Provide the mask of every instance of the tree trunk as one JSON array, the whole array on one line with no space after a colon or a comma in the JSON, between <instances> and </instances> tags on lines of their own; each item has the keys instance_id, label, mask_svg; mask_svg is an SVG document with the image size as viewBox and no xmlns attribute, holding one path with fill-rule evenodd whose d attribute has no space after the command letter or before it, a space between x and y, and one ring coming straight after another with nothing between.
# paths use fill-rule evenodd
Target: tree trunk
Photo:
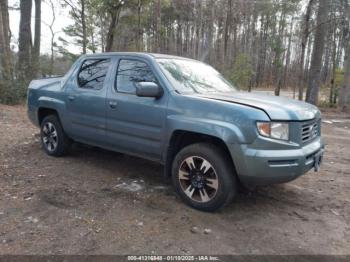
<instances>
[{"instance_id":1,"label":"tree trunk","mask_svg":"<svg viewBox=\"0 0 350 262\"><path fill-rule=\"evenodd\" d=\"M122 6L122 4L118 4L118 5L113 7L111 11L110 10L111 19L107 34L106 47L105 46L106 52L108 52L112 51L112 49L114 40L115 30L118 23L120 13Z\"/></svg>"},{"instance_id":2,"label":"tree trunk","mask_svg":"<svg viewBox=\"0 0 350 262\"><path fill-rule=\"evenodd\" d=\"M50 24L48 24L48 25L51 35L50 44L51 42L50 51L51 51L50 58L50 65L49 74L51 75L53 74L54 58L54 44L55 34L54 29L53 27L56 20L56 16L55 7L53 1L55 0L50 0L49 2L52 12L52 19Z\"/></svg>"},{"instance_id":3,"label":"tree trunk","mask_svg":"<svg viewBox=\"0 0 350 262\"><path fill-rule=\"evenodd\" d=\"M9 103L14 102L12 89L13 87L12 83L13 83L12 71L11 54L9 42L9 26L8 5L7 0L0 0L0 102Z\"/></svg>"},{"instance_id":4,"label":"tree trunk","mask_svg":"<svg viewBox=\"0 0 350 262\"><path fill-rule=\"evenodd\" d=\"M214 4L215 6L214 0L210 0L208 3L209 17L207 21L208 24L207 29L206 36L206 40L203 47L204 50L200 60L203 61L210 63L212 60L211 56L213 48L214 32Z\"/></svg>"},{"instance_id":5,"label":"tree trunk","mask_svg":"<svg viewBox=\"0 0 350 262\"><path fill-rule=\"evenodd\" d=\"M111 19L111 20L107 34L106 48L106 52L110 52L112 49L114 38L114 32L113 32L115 28L117 19L117 15L114 13L113 12Z\"/></svg>"},{"instance_id":6,"label":"tree trunk","mask_svg":"<svg viewBox=\"0 0 350 262\"><path fill-rule=\"evenodd\" d=\"M21 95L25 96L25 89L29 81L32 77L31 62L31 48L32 44L31 31L31 17L32 1L24 0L20 0L20 19L19 34L18 57L18 77L21 87L22 85Z\"/></svg>"},{"instance_id":7,"label":"tree trunk","mask_svg":"<svg viewBox=\"0 0 350 262\"><path fill-rule=\"evenodd\" d=\"M182 25L180 21L176 22L178 23L177 28L177 43L176 45L177 55L182 55Z\"/></svg>"},{"instance_id":8,"label":"tree trunk","mask_svg":"<svg viewBox=\"0 0 350 262\"><path fill-rule=\"evenodd\" d=\"M328 29L326 34L327 34L325 46L325 49L323 61L323 65L321 71L321 82L324 83L328 81L329 79L329 71L331 58L332 40L332 34L331 27L328 23L327 25Z\"/></svg>"},{"instance_id":9,"label":"tree trunk","mask_svg":"<svg viewBox=\"0 0 350 262\"><path fill-rule=\"evenodd\" d=\"M317 16L317 27L315 32L315 36L313 49L309 76L308 87L306 97L306 101L315 105L317 105L318 101L318 96L320 85L320 74L322 62L322 57L324 48L325 40L326 27L325 22L327 18L327 0L319 0L319 4Z\"/></svg>"},{"instance_id":10,"label":"tree trunk","mask_svg":"<svg viewBox=\"0 0 350 262\"><path fill-rule=\"evenodd\" d=\"M8 4L8 0L0 0L0 7L2 18L2 24L1 22L3 33L4 48L3 50L8 53L10 52L10 32L9 23Z\"/></svg>"},{"instance_id":11,"label":"tree trunk","mask_svg":"<svg viewBox=\"0 0 350 262\"><path fill-rule=\"evenodd\" d=\"M8 4L7 0L0 0L0 63L0 75L1 75L5 82L12 80L12 73L11 53L10 46L9 21L8 8Z\"/></svg>"},{"instance_id":12,"label":"tree trunk","mask_svg":"<svg viewBox=\"0 0 350 262\"><path fill-rule=\"evenodd\" d=\"M233 40L232 46L233 52L232 63L235 63L236 58L238 54L237 45L237 20L236 15L235 13L233 20L234 18L233 26L233 30L232 28L233 34L233 38L232 42Z\"/></svg>"},{"instance_id":13,"label":"tree trunk","mask_svg":"<svg viewBox=\"0 0 350 262\"><path fill-rule=\"evenodd\" d=\"M336 70L337 66L336 63L337 45L337 25L338 24L334 23L333 28L333 37L332 57L332 75L330 91L329 96L329 103L332 107L334 99L333 101L333 99L335 95L335 86Z\"/></svg>"},{"instance_id":14,"label":"tree trunk","mask_svg":"<svg viewBox=\"0 0 350 262\"><path fill-rule=\"evenodd\" d=\"M311 12L311 10L314 0L309 0L309 1L305 15L304 19L304 23L303 28L304 26L303 33L301 43L301 54L299 68L299 89L298 98L299 100L303 100L304 85L304 70L305 54L306 46L309 34L309 24Z\"/></svg>"},{"instance_id":15,"label":"tree trunk","mask_svg":"<svg viewBox=\"0 0 350 262\"><path fill-rule=\"evenodd\" d=\"M101 27L100 31L101 45L101 52L105 52L105 26L103 16L102 14L99 14L99 18Z\"/></svg>"},{"instance_id":16,"label":"tree trunk","mask_svg":"<svg viewBox=\"0 0 350 262\"><path fill-rule=\"evenodd\" d=\"M85 0L81 0L81 20L82 28L83 44L82 42L83 48L83 54L86 54L87 48L87 34L86 25L85 8Z\"/></svg>"},{"instance_id":17,"label":"tree trunk","mask_svg":"<svg viewBox=\"0 0 350 262\"><path fill-rule=\"evenodd\" d=\"M276 47L275 62L274 60L275 66L274 65L275 79L275 84L276 86L275 91L275 95L278 96L280 95L280 90L282 86L283 64L285 53L283 43L283 38L285 27L285 14L283 11L280 16L279 23L278 37L277 38L278 43L278 47ZM281 57L282 54L282 59Z\"/></svg>"},{"instance_id":18,"label":"tree trunk","mask_svg":"<svg viewBox=\"0 0 350 262\"><path fill-rule=\"evenodd\" d=\"M156 6L156 50L159 54L161 51L161 0L158 0Z\"/></svg>"},{"instance_id":19,"label":"tree trunk","mask_svg":"<svg viewBox=\"0 0 350 262\"><path fill-rule=\"evenodd\" d=\"M293 16L290 26L288 42L286 57L285 67L284 68L283 77L282 88L286 87L288 82L287 83L288 75L288 71L290 63L291 53L291 46L293 30L294 21L294 17Z\"/></svg>"},{"instance_id":20,"label":"tree trunk","mask_svg":"<svg viewBox=\"0 0 350 262\"><path fill-rule=\"evenodd\" d=\"M232 9L232 1L230 0L228 0L227 7L226 18L224 32L224 61L227 57L227 52L229 36L230 29L231 25Z\"/></svg>"},{"instance_id":21,"label":"tree trunk","mask_svg":"<svg viewBox=\"0 0 350 262\"><path fill-rule=\"evenodd\" d=\"M199 60L201 51L200 41L202 29L202 1L199 1L197 0L196 4L199 11L198 17L196 20L196 35L195 48L195 52L194 57Z\"/></svg>"},{"instance_id":22,"label":"tree trunk","mask_svg":"<svg viewBox=\"0 0 350 262\"><path fill-rule=\"evenodd\" d=\"M311 37L309 37L307 44L307 48L304 66L303 75L303 79L304 83L308 83L307 82L309 75L309 70L311 57L311 53L313 44L313 38Z\"/></svg>"},{"instance_id":23,"label":"tree trunk","mask_svg":"<svg viewBox=\"0 0 350 262\"><path fill-rule=\"evenodd\" d=\"M32 67L33 77L37 78L38 76L39 69L40 65L39 62L40 52L40 48L41 28L41 0L35 0L35 21L34 44L32 54Z\"/></svg>"},{"instance_id":24,"label":"tree trunk","mask_svg":"<svg viewBox=\"0 0 350 262\"><path fill-rule=\"evenodd\" d=\"M261 31L260 32L259 42L260 42L259 46L259 50L257 66L256 75L256 87L260 86L263 81L264 81L265 68L266 60L267 48L267 44L269 25L269 18L266 14L266 16L262 15L260 22Z\"/></svg>"},{"instance_id":25,"label":"tree trunk","mask_svg":"<svg viewBox=\"0 0 350 262\"><path fill-rule=\"evenodd\" d=\"M141 49L142 43L142 39L141 22L141 9L142 5L141 0L138 0L137 11L138 22L137 43L137 50L140 51L144 48Z\"/></svg>"}]
</instances>

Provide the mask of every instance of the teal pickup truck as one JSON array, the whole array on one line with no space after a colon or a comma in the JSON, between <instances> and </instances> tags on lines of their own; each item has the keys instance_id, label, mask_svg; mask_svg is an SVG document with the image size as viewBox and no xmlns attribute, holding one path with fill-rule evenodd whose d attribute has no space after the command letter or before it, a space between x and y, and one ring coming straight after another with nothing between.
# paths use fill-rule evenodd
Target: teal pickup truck
<instances>
[{"instance_id":1,"label":"teal pickup truck","mask_svg":"<svg viewBox=\"0 0 350 262\"><path fill-rule=\"evenodd\" d=\"M317 171L321 163L324 147L321 137L321 115L317 107L303 102L285 98L237 91L223 76L210 66L198 61L180 57L157 54L139 53L105 53L81 56L64 77L34 80L30 84L28 90L28 115L32 122L41 128L41 144L48 155L60 156L66 153L71 143L75 141L149 159L163 164L165 175L171 177L174 187L182 199L191 206L204 211L213 211L231 202L236 194L238 183L250 188L261 185L288 182L313 169Z\"/></svg>"}]
</instances>

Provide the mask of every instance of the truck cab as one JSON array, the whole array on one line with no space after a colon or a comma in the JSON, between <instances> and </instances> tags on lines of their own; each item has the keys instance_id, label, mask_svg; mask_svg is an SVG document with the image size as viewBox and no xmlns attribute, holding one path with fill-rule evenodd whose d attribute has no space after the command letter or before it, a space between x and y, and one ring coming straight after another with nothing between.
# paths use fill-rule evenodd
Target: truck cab
<instances>
[{"instance_id":1,"label":"truck cab","mask_svg":"<svg viewBox=\"0 0 350 262\"><path fill-rule=\"evenodd\" d=\"M258 186L291 181L313 168L317 171L322 159L324 145L321 136L321 115L316 106L286 98L254 94L238 91L218 72L210 66L198 61L186 58L159 54L137 53L104 53L82 56L76 61L66 75L60 78L33 80L28 87L28 115L32 122L40 127L42 145L47 154L54 156L62 156L68 152L70 144L74 141L144 158L164 164L164 175L171 177L176 190L185 202L195 208L206 211L213 211L231 202L236 194L238 183L250 188Z\"/></svg>"}]
</instances>

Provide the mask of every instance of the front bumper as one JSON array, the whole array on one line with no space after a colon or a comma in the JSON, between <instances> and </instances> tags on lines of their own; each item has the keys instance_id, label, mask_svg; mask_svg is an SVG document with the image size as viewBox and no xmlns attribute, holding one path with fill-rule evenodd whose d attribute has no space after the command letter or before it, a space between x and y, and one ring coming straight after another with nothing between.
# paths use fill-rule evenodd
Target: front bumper
<instances>
[{"instance_id":1,"label":"front bumper","mask_svg":"<svg viewBox=\"0 0 350 262\"><path fill-rule=\"evenodd\" d=\"M319 166L318 160L319 161L324 149L324 144L320 136L313 141L305 146L291 149L278 149L271 150L259 149L255 149L247 145L231 145L230 149L231 153L239 179L246 186L251 188L256 186L287 182L293 180L309 171L311 169Z\"/></svg>"}]
</instances>

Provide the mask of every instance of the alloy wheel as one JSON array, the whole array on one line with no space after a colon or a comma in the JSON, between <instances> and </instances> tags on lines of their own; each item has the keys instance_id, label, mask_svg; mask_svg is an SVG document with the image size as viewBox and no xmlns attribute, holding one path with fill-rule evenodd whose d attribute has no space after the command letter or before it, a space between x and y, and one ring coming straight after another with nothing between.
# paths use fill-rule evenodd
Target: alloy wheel
<instances>
[{"instance_id":1,"label":"alloy wheel","mask_svg":"<svg viewBox=\"0 0 350 262\"><path fill-rule=\"evenodd\" d=\"M46 122L48 123L45 123L42 129L42 140L45 147L48 151L52 152L57 148L58 142L58 138L57 131L55 127L51 122Z\"/></svg>"},{"instance_id":2,"label":"alloy wheel","mask_svg":"<svg viewBox=\"0 0 350 262\"><path fill-rule=\"evenodd\" d=\"M215 170L208 160L198 156L190 156L185 159L181 164L178 173L178 178L182 189L185 194L192 200L197 202L204 203L208 202L214 198L216 194L218 189L219 183L218 177Z\"/></svg>"}]
</instances>

